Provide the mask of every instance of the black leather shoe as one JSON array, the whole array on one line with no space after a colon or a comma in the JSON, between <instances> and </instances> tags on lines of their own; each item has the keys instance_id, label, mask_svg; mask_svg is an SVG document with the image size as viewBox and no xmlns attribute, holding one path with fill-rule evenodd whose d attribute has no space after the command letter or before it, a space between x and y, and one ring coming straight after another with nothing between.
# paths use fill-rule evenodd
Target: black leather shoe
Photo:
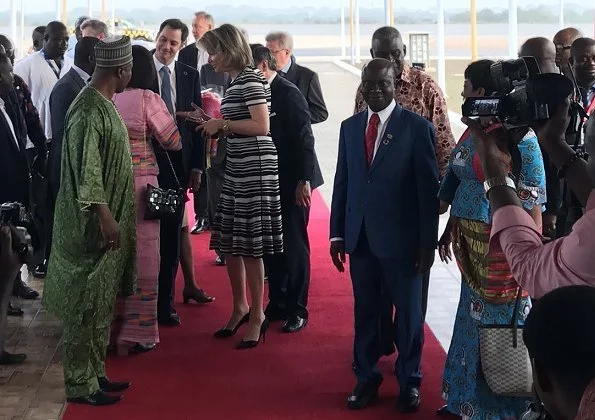
<instances>
[{"instance_id":1,"label":"black leather shoe","mask_svg":"<svg viewBox=\"0 0 595 420\"><path fill-rule=\"evenodd\" d=\"M121 400L121 396L114 396L106 394L102 391L96 391L96 392L87 397L67 398L68 403L80 404L84 404L96 406L105 406L115 404Z\"/></svg>"},{"instance_id":2,"label":"black leather shoe","mask_svg":"<svg viewBox=\"0 0 595 420\"><path fill-rule=\"evenodd\" d=\"M12 302L9 302L8 313L9 316L22 316L24 315L24 311L19 307L13 305Z\"/></svg>"},{"instance_id":3,"label":"black leather shoe","mask_svg":"<svg viewBox=\"0 0 595 420\"><path fill-rule=\"evenodd\" d=\"M120 392L126 390L131 386L130 382L115 382L111 381L106 377L98 377L98 381L101 391L106 392Z\"/></svg>"},{"instance_id":4,"label":"black leather shoe","mask_svg":"<svg viewBox=\"0 0 595 420\"><path fill-rule=\"evenodd\" d=\"M308 320L299 316L292 316L287 320L282 329L283 333L294 333L299 331L303 329L307 324Z\"/></svg>"},{"instance_id":5,"label":"black leather shoe","mask_svg":"<svg viewBox=\"0 0 595 420\"><path fill-rule=\"evenodd\" d=\"M42 279L46 277L47 271L47 261L44 261L43 263L36 266L33 272L34 277Z\"/></svg>"},{"instance_id":6,"label":"black leather shoe","mask_svg":"<svg viewBox=\"0 0 595 420\"><path fill-rule=\"evenodd\" d=\"M420 402L420 398L419 389L415 387L406 387L400 394L398 400L398 408L400 412L405 413L414 413L419 410Z\"/></svg>"},{"instance_id":7,"label":"black leather shoe","mask_svg":"<svg viewBox=\"0 0 595 420\"><path fill-rule=\"evenodd\" d=\"M215 260L215 264L218 266L225 266L226 264L225 256L223 255L218 255Z\"/></svg>"},{"instance_id":8,"label":"black leather shoe","mask_svg":"<svg viewBox=\"0 0 595 420\"><path fill-rule=\"evenodd\" d=\"M39 293L27 285L20 277L15 281L12 293L12 296L17 297L28 300L33 300L39 297Z\"/></svg>"},{"instance_id":9,"label":"black leather shoe","mask_svg":"<svg viewBox=\"0 0 595 420\"><path fill-rule=\"evenodd\" d=\"M24 354L12 354L5 351L2 351L0 355L0 365L9 365L20 364L24 362L26 360L27 356Z\"/></svg>"},{"instance_id":10,"label":"black leather shoe","mask_svg":"<svg viewBox=\"0 0 595 420\"><path fill-rule=\"evenodd\" d=\"M181 324L181 320L178 314L176 313L172 313L164 317L159 317L158 320L159 325L173 327L180 326Z\"/></svg>"},{"instance_id":11,"label":"black leather shoe","mask_svg":"<svg viewBox=\"0 0 595 420\"><path fill-rule=\"evenodd\" d=\"M208 228L208 224L206 220L207 219L198 219L191 230L190 234L199 234L204 232L209 229Z\"/></svg>"},{"instance_id":12,"label":"black leather shoe","mask_svg":"<svg viewBox=\"0 0 595 420\"><path fill-rule=\"evenodd\" d=\"M347 408L353 410L357 410L365 408L375 402L378 398L379 393L378 392L380 386L383 380L380 378L377 380L370 381L363 383L358 383L347 399Z\"/></svg>"}]
</instances>

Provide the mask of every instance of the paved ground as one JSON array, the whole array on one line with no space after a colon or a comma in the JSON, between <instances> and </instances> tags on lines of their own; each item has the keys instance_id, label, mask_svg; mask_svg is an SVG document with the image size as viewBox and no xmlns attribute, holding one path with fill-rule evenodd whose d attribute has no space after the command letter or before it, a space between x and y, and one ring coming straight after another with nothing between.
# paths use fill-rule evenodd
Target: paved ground
<instances>
[{"instance_id":1,"label":"paved ground","mask_svg":"<svg viewBox=\"0 0 595 420\"><path fill-rule=\"evenodd\" d=\"M28 355L28 362L18 367L0 367L0 420L55 420L60 418L64 405L64 393L62 379L62 370L58 348L61 331L59 322L46 314L40 307L40 300L32 302L20 301L25 311L25 317L9 319L10 336L6 350L24 352ZM350 116L353 110L355 91L358 83L357 71L351 72L331 62L325 63L308 63L309 67L318 72L330 114L329 120L314 127L316 138L316 147L326 184L320 188L326 202L330 204L333 180L335 170L339 128L341 121ZM437 262L432 271L428 320L430 326L444 347L448 348L450 340L459 296L460 284L458 270L453 264L447 265ZM30 285L40 291L44 288L41 281L31 280ZM452 127L457 138L461 133L461 128L456 124Z\"/></svg>"}]
</instances>

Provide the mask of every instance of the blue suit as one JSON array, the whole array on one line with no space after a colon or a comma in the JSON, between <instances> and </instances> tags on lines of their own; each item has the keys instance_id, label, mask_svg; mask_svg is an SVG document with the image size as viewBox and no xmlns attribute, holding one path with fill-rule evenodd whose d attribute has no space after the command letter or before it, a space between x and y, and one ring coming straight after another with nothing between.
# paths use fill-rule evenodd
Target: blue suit
<instances>
[{"instance_id":1,"label":"blue suit","mask_svg":"<svg viewBox=\"0 0 595 420\"><path fill-rule=\"evenodd\" d=\"M397 311L395 330L395 343L399 351L395 372L402 388L409 386L418 387L421 381L420 363L423 345L422 284L421 275L416 271L415 264L420 249L433 249L437 245L439 176L434 147L435 142L433 126L425 119L397 105L386 123L386 127L371 165L367 166L364 139L368 121L368 109L344 121L341 127L337 167L334 184L331 213L330 238L344 238L346 251L350 256L350 268L355 300L355 335L354 352L357 378L361 382L377 379L380 374L376 367L381 351L379 341L379 321L382 304L381 289L389 293Z\"/></svg>"}]
</instances>

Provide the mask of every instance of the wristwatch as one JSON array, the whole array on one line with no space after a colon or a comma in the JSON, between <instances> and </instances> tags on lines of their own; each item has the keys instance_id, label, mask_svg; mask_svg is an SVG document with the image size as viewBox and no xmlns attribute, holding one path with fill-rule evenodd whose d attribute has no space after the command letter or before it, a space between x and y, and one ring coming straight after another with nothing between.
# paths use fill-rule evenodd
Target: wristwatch
<instances>
[{"instance_id":1,"label":"wristwatch","mask_svg":"<svg viewBox=\"0 0 595 420\"><path fill-rule=\"evenodd\" d=\"M507 176L505 177L496 177L488 179L484 182L484 188L487 195L492 188L500 186L506 186L511 188L516 191L516 186L514 180Z\"/></svg>"},{"instance_id":2,"label":"wristwatch","mask_svg":"<svg viewBox=\"0 0 595 420\"><path fill-rule=\"evenodd\" d=\"M298 183L300 185L306 185L310 186L310 181L308 180L299 180Z\"/></svg>"}]
</instances>

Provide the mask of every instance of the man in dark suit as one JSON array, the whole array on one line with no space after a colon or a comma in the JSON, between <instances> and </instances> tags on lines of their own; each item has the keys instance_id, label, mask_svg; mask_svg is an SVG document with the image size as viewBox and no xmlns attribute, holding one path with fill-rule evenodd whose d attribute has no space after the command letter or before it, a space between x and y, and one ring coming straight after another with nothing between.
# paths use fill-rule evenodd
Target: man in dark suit
<instances>
[{"instance_id":1,"label":"man in dark suit","mask_svg":"<svg viewBox=\"0 0 595 420\"><path fill-rule=\"evenodd\" d=\"M174 115L178 112L194 110L192 103L202 106L199 73L196 69L174 60L177 54L186 42L189 31L187 26L178 19L168 19L161 24L153 57L157 72L157 77L153 90L160 94L171 114ZM195 194L199 191L205 161L205 145L201 134L188 125L183 118L176 117L182 140L182 150L178 152L157 152L156 157L160 171L158 180L161 187L174 189L190 187ZM180 319L173 306L175 280L180 258L180 238L182 226L182 214L178 221L161 221L160 238L161 258L159 278L158 318L160 325L173 326L181 325Z\"/></svg>"},{"instance_id":2,"label":"man in dark suit","mask_svg":"<svg viewBox=\"0 0 595 420\"><path fill-rule=\"evenodd\" d=\"M260 69L268 80L271 87L271 101L270 131L278 153L284 242L284 254L265 257L267 261L269 285L269 302L266 312L268 319L285 321L283 331L287 333L297 332L306 326L308 318L307 304L310 278L310 248L307 228L310 209L311 191L324 183L315 152L308 106L303 94L289 81L279 76L276 71L276 63L272 52L264 46L257 46L252 49L255 66Z\"/></svg>"},{"instance_id":3,"label":"man in dark suit","mask_svg":"<svg viewBox=\"0 0 595 420\"><path fill-rule=\"evenodd\" d=\"M318 75L313 71L296 63L293 57L293 38L289 33L283 32L271 32L266 37L266 46L270 49L274 56L277 63L278 74L285 78L298 87L306 99L310 110L312 124L316 124L325 121L328 117L328 111L327 111Z\"/></svg>"},{"instance_id":4,"label":"man in dark suit","mask_svg":"<svg viewBox=\"0 0 595 420\"><path fill-rule=\"evenodd\" d=\"M62 150L66 114L71 104L83 88L88 85L95 68L94 47L100 39L93 37L82 37L77 43L75 49L74 64L71 68L55 85L50 96L51 121L53 140L50 144L47 172L48 188L48 199L47 203L48 213L47 234L46 238L47 242L45 258L49 261L52 241L54 213L57 195L60 185Z\"/></svg>"},{"instance_id":5,"label":"man in dark suit","mask_svg":"<svg viewBox=\"0 0 595 420\"><path fill-rule=\"evenodd\" d=\"M200 82L203 89L209 88L213 89L222 96L228 84L229 76L225 74L217 74L208 62L209 58L209 54L202 45L200 41L203 35L215 27L214 18L208 12L200 11L195 14L192 24L192 32L195 42L183 48L178 55L178 61L198 70L200 74ZM208 186L207 178L208 174L205 172L202 177L200 189L194 198L195 223L191 231L192 234L198 234L207 230L209 225L209 203L211 195Z\"/></svg>"},{"instance_id":6,"label":"man in dark suit","mask_svg":"<svg viewBox=\"0 0 595 420\"><path fill-rule=\"evenodd\" d=\"M357 385L348 399L348 407L352 409L364 408L377 398L382 377L376 366L381 354L379 319L382 307L382 291L388 292L397 311L397 321L394 328L394 340L399 352L395 370L400 387L399 407L402 412L414 412L419 408L420 365L423 345L422 276L432 265L437 241L439 174L435 155L433 126L427 120L398 106L394 100L395 71L391 62L384 59L374 59L367 66L362 75L363 94L369 108L344 121L341 126L337 167L334 183L330 224L331 256L334 264L342 273L345 253L350 254L350 269L355 301L355 331L354 354Z\"/></svg>"},{"instance_id":7,"label":"man in dark suit","mask_svg":"<svg viewBox=\"0 0 595 420\"><path fill-rule=\"evenodd\" d=\"M20 109L17 94L13 86L12 66L11 61L6 54L4 47L0 43L0 181L0 204L7 202L19 202L29 208L30 201L29 197L30 191L30 174L29 165L25 154L27 131L24 118ZM20 279L20 270L15 276L11 274L5 283L0 285L0 365L22 363L27 357L23 354L10 354L4 350L6 334L6 325L11 293L15 280Z\"/></svg>"}]
</instances>

